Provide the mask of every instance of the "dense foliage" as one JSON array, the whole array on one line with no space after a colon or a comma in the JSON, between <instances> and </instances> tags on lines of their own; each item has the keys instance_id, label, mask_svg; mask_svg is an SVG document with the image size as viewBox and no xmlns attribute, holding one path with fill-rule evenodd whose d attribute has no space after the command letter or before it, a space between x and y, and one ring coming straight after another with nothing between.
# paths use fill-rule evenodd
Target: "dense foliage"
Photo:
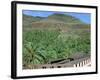
<instances>
[{"instance_id":1,"label":"dense foliage","mask_svg":"<svg viewBox=\"0 0 100 80\"><path fill-rule=\"evenodd\" d=\"M33 30L29 31L23 32L23 63L24 65L35 64L45 64L53 60L61 59L70 57L72 55L78 52L83 52L81 53L88 54L90 51L90 39L89 35L90 36L89 32L79 31L60 32L59 30Z\"/></svg>"}]
</instances>

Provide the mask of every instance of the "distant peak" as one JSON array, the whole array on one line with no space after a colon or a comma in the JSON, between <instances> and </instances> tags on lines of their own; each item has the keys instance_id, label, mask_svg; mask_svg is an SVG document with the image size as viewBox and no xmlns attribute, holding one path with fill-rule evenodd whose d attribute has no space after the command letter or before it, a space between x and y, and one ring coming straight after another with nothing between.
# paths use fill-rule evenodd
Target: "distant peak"
<instances>
[{"instance_id":1,"label":"distant peak","mask_svg":"<svg viewBox=\"0 0 100 80\"><path fill-rule=\"evenodd\" d=\"M47 19L52 19L61 21L65 22L78 23L82 23L80 20L72 16L67 14L55 13L47 17Z\"/></svg>"}]
</instances>

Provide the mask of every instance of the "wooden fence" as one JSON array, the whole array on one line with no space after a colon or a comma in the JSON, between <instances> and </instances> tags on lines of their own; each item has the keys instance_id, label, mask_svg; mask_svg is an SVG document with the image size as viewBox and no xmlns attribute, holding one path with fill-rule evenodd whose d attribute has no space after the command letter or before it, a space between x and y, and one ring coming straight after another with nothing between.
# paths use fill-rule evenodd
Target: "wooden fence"
<instances>
[{"instance_id":1,"label":"wooden fence","mask_svg":"<svg viewBox=\"0 0 100 80\"><path fill-rule=\"evenodd\" d=\"M68 62L67 61L69 60L65 60L58 63L49 64L45 64L33 65L28 65L27 69L28 68L31 69L35 68L33 69L40 69L53 68L58 68L71 67L83 67L89 63L91 62L91 61L90 57L87 57L83 58L75 60ZM89 64L89 66L90 66L90 65Z\"/></svg>"}]
</instances>

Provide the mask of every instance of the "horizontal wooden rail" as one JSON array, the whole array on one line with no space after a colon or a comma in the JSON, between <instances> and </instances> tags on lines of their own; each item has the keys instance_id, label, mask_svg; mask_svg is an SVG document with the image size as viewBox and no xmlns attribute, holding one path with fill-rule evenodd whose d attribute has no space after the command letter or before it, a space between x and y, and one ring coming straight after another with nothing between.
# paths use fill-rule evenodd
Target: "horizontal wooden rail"
<instances>
[{"instance_id":1,"label":"horizontal wooden rail","mask_svg":"<svg viewBox=\"0 0 100 80\"><path fill-rule=\"evenodd\" d=\"M86 65L91 62L91 61L90 57L87 57L83 58L75 60L68 62L67 62L63 64L61 63L63 62L67 61L66 60L59 63L49 64L44 64L32 65L28 65L28 67L26 68L30 69L34 69L32 68L36 69L40 69L43 68L41 69L52 68L58 68L71 67L82 67Z\"/></svg>"}]
</instances>

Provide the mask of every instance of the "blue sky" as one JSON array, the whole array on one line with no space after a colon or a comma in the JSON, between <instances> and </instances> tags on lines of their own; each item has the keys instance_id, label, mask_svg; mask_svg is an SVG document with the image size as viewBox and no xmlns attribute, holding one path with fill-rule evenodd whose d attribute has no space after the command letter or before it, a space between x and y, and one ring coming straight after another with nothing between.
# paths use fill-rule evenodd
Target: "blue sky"
<instances>
[{"instance_id":1,"label":"blue sky","mask_svg":"<svg viewBox=\"0 0 100 80\"><path fill-rule=\"evenodd\" d=\"M46 11L41 11L27 10L23 10L23 14L30 15L30 16L34 16L47 17L50 15L55 14L53 13L58 13L70 15L79 19L83 22L89 24L91 23L91 15L88 13L82 13L68 12L60 12Z\"/></svg>"}]
</instances>

